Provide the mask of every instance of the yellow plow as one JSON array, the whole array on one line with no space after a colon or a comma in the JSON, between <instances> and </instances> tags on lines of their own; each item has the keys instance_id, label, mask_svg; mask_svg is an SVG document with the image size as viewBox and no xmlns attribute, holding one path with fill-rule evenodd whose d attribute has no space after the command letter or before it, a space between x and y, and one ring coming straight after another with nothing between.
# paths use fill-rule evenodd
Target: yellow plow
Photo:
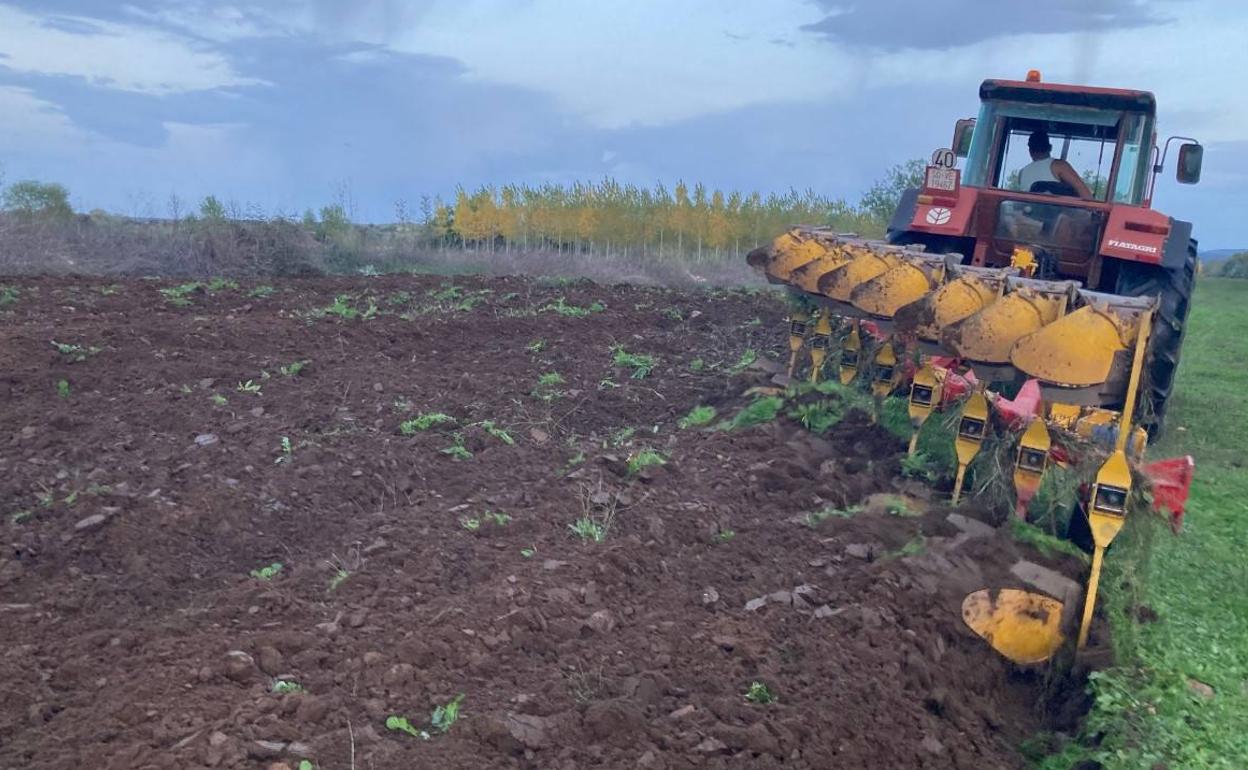
<instances>
[{"instance_id":1,"label":"yellow plow","mask_svg":"<svg viewBox=\"0 0 1248 770\"><path fill-rule=\"evenodd\" d=\"M936 409L962 398L954 445L959 464L952 499L957 504L969 466L1000 421L1020 434L1013 475L1022 515L1052 464L1053 433L1099 439L1110 450L1092 488L1087 513L1095 547L1077 644L1086 645L1105 550L1124 524L1131 487L1131 461L1139 457L1145 439L1132 420L1156 301L1087 291L1074 281L1052 281L1027 277L1035 267L1034 255L1022 248L1010 268L963 266L959 255L932 255L919 248L893 245L819 228L795 228L749 258L773 282L786 285L810 310L790 317L790 377L808 362L810 381L818 380L827 361L837 361L842 384L860 380L883 398L910 380L908 406L914 433L909 450L914 453L918 430ZM961 611L967 625L1003 655L1022 665L1049 660L1066 639L1061 598L1015 589L986 589L967 595ZM1040 394L1024 406L991 390L1034 379L1030 392ZM865 368L872 376L858 378Z\"/></svg>"}]
</instances>

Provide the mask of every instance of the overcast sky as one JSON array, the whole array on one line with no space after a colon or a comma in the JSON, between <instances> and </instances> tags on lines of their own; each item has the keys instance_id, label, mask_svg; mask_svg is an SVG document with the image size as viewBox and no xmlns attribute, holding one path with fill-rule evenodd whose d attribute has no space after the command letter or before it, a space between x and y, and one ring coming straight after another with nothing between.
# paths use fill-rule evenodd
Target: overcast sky
<instances>
[{"instance_id":1,"label":"overcast sky","mask_svg":"<svg viewBox=\"0 0 1248 770\"><path fill-rule=\"evenodd\" d=\"M1248 4L1238 0L1044 0L509 0L256 0L243 4L162 0L0 0L0 168L9 182L26 177L59 181L70 187L76 207L165 216L171 192L191 202L209 193L269 212L298 213L349 192L361 220L392 220L395 200L452 194L456 186L602 178L640 183L701 181L710 186L768 191L808 188L853 200L888 166L948 144L954 119L975 114L978 82L986 77L1021 77L1034 66L1049 80L1149 89L1159 98L1159 132L1195 136L1207 145L1204 180L1195 188L1163 184L1156 203L1163 211L1195 221L1202 248L1248 246L1239 224L1248 205L1248 100L1242 98L1248 67Z\"/></svg>"}]
</instances>

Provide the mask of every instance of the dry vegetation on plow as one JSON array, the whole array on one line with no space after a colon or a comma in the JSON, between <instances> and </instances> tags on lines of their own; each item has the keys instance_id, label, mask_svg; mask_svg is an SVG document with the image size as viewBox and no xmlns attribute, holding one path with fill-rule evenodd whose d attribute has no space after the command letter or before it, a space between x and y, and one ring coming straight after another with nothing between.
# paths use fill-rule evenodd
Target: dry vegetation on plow
<instances>
[{"instance_id":1,"label":"dry vegetation on plow","mask_svg":"<svg viewBox=\"0 0 1248 770\"><path fill-rule=\"evenodd\" d=\"M745 391L768 376L749 356L780 357L783 305L769 292L697 292L509 279L396 278L283 280L264 286L34 279L9 282L0 333L5 408L0 415L0 532L0 767L248 768L255 767L375 768L786 767L1022 768L1019 744L1042 729L1071 727L1068 692L1035 673L1010 669L961 624L958 605L969 590L1019 585L1007 568L1022 556L1078 576L1082 565L1024 553L1008 536L966 523L955 528L922 485L899 477L903 443L853 410L821 437L783 416L749 428L713 429L749 405ZM686 420L699 405L717 410L708 429Z\"/></svg>"}]
</instances>

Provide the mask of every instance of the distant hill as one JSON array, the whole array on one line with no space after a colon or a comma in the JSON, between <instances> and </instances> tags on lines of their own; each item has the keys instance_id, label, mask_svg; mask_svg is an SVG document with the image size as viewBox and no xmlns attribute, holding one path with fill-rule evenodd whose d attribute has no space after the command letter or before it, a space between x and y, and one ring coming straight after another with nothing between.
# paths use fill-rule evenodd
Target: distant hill
<instances>
[{"instance_id":1,"label":"distant hill","mask_svg":"<svg viewBox=\"0 0 1248 770\"><path fill-rule=\"evenodd\" d=\"M1206 250L1199 251L1199 258L1207 264L1222 261L1235 254L1248 251L1248 247L1243 248Z\"/></svg>"}]
</instances>

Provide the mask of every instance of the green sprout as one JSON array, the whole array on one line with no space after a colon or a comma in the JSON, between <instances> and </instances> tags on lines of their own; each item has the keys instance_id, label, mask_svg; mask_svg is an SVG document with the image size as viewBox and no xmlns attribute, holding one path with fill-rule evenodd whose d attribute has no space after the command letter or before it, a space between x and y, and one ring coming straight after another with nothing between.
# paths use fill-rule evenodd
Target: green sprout
<instances>
[{"instance_id":1,"label":"green sprout","mask_svg":"<svg viewBox=\"0 0 1248 770\"><path fill-rule=\"evenodd\" d=\"M20 510L9 515L9 520L10 524L15 525L21 524L34 517L33 511L27 510Z\"/></svg>"},{"instance_id":2,"label":"green sprout","mask_svg":"<svg viewBox=\"0 0 1248 770\"><path fill-rule=\"evenodd\" d=\"M930 482L939 480L940 474L932 457L927 453L920 450L906 456L901 460L901 471L903 476L910 478L915 478Z\"/></svg>"},{"instance_id":3,"label":"green sprout","mask_svg":"<svg viewBox=\"0 0 1248 770\"><path fill-rule=\"evenodd\" d=\"M57 381L56 386L56 390L59 397L67 400L71 394L71 387L69 381L62 379Z\"/></svg>"},{"instance_id":4,"label":"green sprout","mask_svg":"<svg viewBox=\"0 0 1248 770\"><path fill-rule=\"evenodd\" d=\"M817 526L824 521L831 518L851 518L862 510L862 506L852 506L848 508L842 509L831 507L826 507L818 511L808 513L803 520L805 524L813 528Z\"/></svg>"},{"instance_id":5,"label":"green sprout","mask_svg":"<svg viewBox=\"0 0 1248 770\"><path fill-rule=\"evenodd\" d=\"M474 424L480 427L493 437L510 446L515 444L513 437L504 429L497 427L493 420L484 420Z\"/></svg>"},{"instance_id":6,"label":"green sprout","mask_svg":"<svg viewBox=\"0 0 1248 770\"><path fill-rule=\"evenodd\" d=\"M0 307L6 306L17 302L20 296L20 291L17 287L6 285L0 286Z\"/></svg>"},{"instance_id":7,"label":"green sprout","mask_svg":"<svg viewBox=\"0 0 1248 770\"><path fill-rule=\"evenodd\" d=\"M541 352L547 348L547 341L539 338L540 339L535 339L527 344L525 349L532 354L536 354Z\"/></svg>"},{"instance_id":8,"label":"green sprout","mask_svg":"<svg viewBox=\"0 0 1248 770\"><path fill-rule=\"evenodd\" d=\"M741 355L737 362L729 368L729 372L733 374L740 373L748 368L757 361L758 356L756 351L751 348L747 348Z\"/></svg>"},{"instance_id":9,"label":"green sprout","mask_svg":"<svg viewBox=\"0 0 1248 770\"><path fill-rule=\"evenodd\" d=\"M239 288L237 282L233 280L218 277L210 280L207 287L210 292L217 292L227 290L236 290Z\"/></svg>"},{"instance_id":10,"label":"green sprout","mask_svg":"<svg viewBox=\"0 0 1248 770\"><path fill-rule=\"evenodd\" d=\"M284 568L283 564L279 562L275 562L267 566L253 570L249 573L251 577L263 581L269 581L279 575Z\"/></svg>"},{"instance_id":11,"label":"green sprout","mask_svg":"<svg viewBox=\"0 0 1248 770\"><path fill-rule=\"evenodd\" d=\"M220 394L213 394L209 399L217 406L224 406L228 404L228 398Z\"/></svg>"},{"instance_id":12,"label":"green sprout","mask_svg":"<svg viewBox=\"0 0 1248 770\"><path fill-rule=\"evenodd\" d=\"M558 399L563 395L562 391L558 390L557 386L564 384L565 380L558 372L548 372L540 375L538 379L537 386L531 393L532 396L541 400L549 402Z\"/></svg>"},{"instance_id":13,"label":"green sprout","mask_svg":"<svg viewBox=\"0 0 1248 770\"><path fill-rule=\"evenodd\" d=\"M665 465L668 459L661 453L653 449L645 448L634 453L629 459L627 464L629 475L635 475L645 468L658 465Z\"/></svg>"},{"instance_id":14,"label":"green sprout","mask_svg":"<svg viewBox=\"0 0 1248 770\"><path fill-rule=\"evenodd\" d=\"M911 509L905 498L894 495L889 495L884 501L884 511L890 515L907 517L921 515L921 512L916 512Z\"/></svg>"},{"instance_id":15,"label":"green sprout","mask_svg":"<svg viewBox=\"0 0 1248 770\"><path fill-rule=\"evenodd\" d=\"M441 733L447 733L459 717L460 706L465 696L461 693L445 705L438 705L432 713L430 721L433 728Z\"/></svg>"},{"instance_id":16,"label":"green sprout","mask_svg":"<svg viewBox=\"0 0 1248 770\"><path fill-rule=\"evenodd\" d=\"M735 531L731 529L722 529L716 535L716 539L720 542L727 542L734 538L736 535Z\"/></svg>"},{"instance_id":17,"label":"green sprout","mask_svg":"<svg viewBox=\"0 0 1248 770\"><path fill-rule=\"evenodd\" d=\"M821 434L826 432L840 422L844 416L843 406L832 401L824 400L817 402L798 405L790 411L789 415L798 421L805 428L814 433Z\"/></svg>"},{"instance_id":18,"label":"green sprout","mask_svg":"<svg viewBox=\"0 0 1248 770\"><path fill-rule=\"evenodd\" d=\"M699 357L700 358L695 358L689 361L688 366L689 370L694 373L700 373L705 367L705 363L703 359Z\"/></svg>"},{"instance_id":19,"label":"green sprout","mask_svg":"<svg viewBox=\"0 0 1248 770\"><path fill-rule=\"evenodd\" d=\"M484 515L484 518L492 522L497 526L505 526L513 519L510 515L504 512L487 511Z\"/></svg>"},{"instance_id":20,"label":"green sprout","mask_svg":"<svg viewBox=\"0 0 1248 770\"><path fill-rule=\"evenodd\" d=\"M475 532L479 530L482 523L480 518L474 517L460 518L460 524L462 528L470 532Z\"/></svg>"},{"instance_id":21,"label":"green sprout","mask_svg":"<svg viewBox=\"0 0 1248 770\"><path fill-rule=\"evenodd\" d=\"M391 715L386 720L385 725L388 730L399 732L403 732L414 737L427 741L430 737L427 731L415 729L406 718L395 715Z\"/></svg>"},{"instance_id":22,"label":"green sprout","mask_svg":"<svg viewBox=\"0 0 1248 770\"><path fill-rule=\"evenodd\" d=\"M732 420L721 422L719 427L728 430L734 430L746 428L772 421L777 417L784 402L783 398L776 396L767 396L756 399L740 411Z\"/></svg>"},{"instance_id":23,"label":"green sprout","mask_svg":"<svg viewBox=\"0 0 1248 770\"><path fill-rule=\"evenodd\" d=\"M439 450L441 453L446 454L456 461L470 460L474 454L465 447L463 433L456 432L453 436L455 442L454 445Z\"/></svg>"},{"instance_id":24,"label":"green sprout","mask_svg":"<svg viewBox=\"0 0 1248 770\"><path fill-rule=\"evenodd\" d=\"M605 310L605 305L596 301L588 307L584 308L574 305L568 304L564 297L560 297L553 303L549 303L543 307L539 308L539 312L554 312L562 316L580 318L586 317L593 313L601 312Z\"/></svg>"},{"instance_id":25,"label":"green sprout","mask_svg":"<svg viewBox=\"0 0 1248 770\"><path fill-rule=\"evenodd\" d=\"M90 346L84 347L84 345L61 343L51 339L51 344L57 351L60 355L70 363L77 363L86 361L88 358L97 354L101 351L101 348Z\"/></svg>"},{"instance_id":26,"label":"green sprout","mask_svg":"<svg viewBox=\"0 0 1248 770\"><path fill-rule=\"evenodd\" d=\"M328 584L328 592L336 591L344 582L350 578L351 574L346 568L340 567L335 571Z\"/></svg>"},{"instance_id":27,"label":"green sprout","mask_svg":"<svg viewBox=\"0 0 1248 770\"><path fill-rule=\"evenodd\" d=\"M413 435L419 431L426 431L436 426L455 422L455 418L442 413L435 412L433 413L421 413L412 418L400 424L400 434L408 436Z\"/></svg>"},{"instance_id":28,"label":"green sprout","mask_svg":"<svg viewBox=\"0 0 1248 770\"><path fill-rule=\"evenodd\" d=\"M168 303L177 307L185 307L191 304L189 296L204 287L202 283L196 282L190 282L171 287L160 289L159 293L163 295Z\"/></svg>"},{"instance_id":29,"label":"green sprout","mask_svg":"<svg viewBox=\"0 0 1248 770\"><path fill-rule=\"evenodd\" d=\"M277 680L272 684L271 691L276 694L285 694L303 692L304 688L297 682L286 680Z\"/></svg>"},{"instance_id":30,"label":"green sprout","mask_svg":"<svg viewBox=\"0 0 1248 770\"><path fill-rule=\"evenodd\" d=\"M708 425L714 420L717 415L717 411L713 406L701 405L694 408L684 417L678 421L678 426L682 429L687 429L693 427L700 427Z\"/></svg>"},{"instance_id":31,"label":"green sprout","mask_svg":"<svg viewBox=\"0 0 1248 770\"><path fill-rule=\"evenodd\" d=\"M283 365L279 367L280 373L286 377L295 377L311 362L307 360L295 361L288 365Z\"/></svg>"},{"instance_id":32,"label":"green sprout","mask_svg":"<svg viewBox=\"0 0 1248 770\"><path fill-rule=\"evenodd\" d=\"M236 389L239 392L252 394L258 396L262 395L262 389L260 385L249 379L245 382L238 382Z\"/></svg>"},{"instance_id":33,"label":"green sprout","mask_svg":"<svg viewBox=\"0 0 1248 770\"><path fill-rule=\"evenodd\" d=\"M436 302L448 302L460 299L463 295L463 289L459 286L443 284L443 288L439 290L430 289L425 293Z\"/></svg>"},{"instance_id":34,"label":"green sprout","mask_svg":"<svg viewBox=\"0 0 1248 770\"><path fill-rule=\"evenodd\" d=\"M584 516L569 525L569 529L583 541L591 541L595 543L601 543L606 539L607 533L607 527L601 522L594 519L589 516Z\"/></svg>"},{"instance_id":35,"label":"green sprout","mask_svg":"<svg viewBox=\"0 0 1248 770\"><path fill-rule=\"evenodd\" d=\"M533 557L537 552L536 546L531 546L520 549L520 553L522 557L528 559Z\"/></svg>"},{"instance_id":36,"label":"green sprout","mask_svg":"<svg viewBox=\"0 0 1248 770\"><path fill-rule=\"evenodd\" d=\"M343 320L353 320L359 317L360 313L351 303L352 297L347 294L336 295L331 304L322 310L322 314L335 316Z\"/></svg>"},{"instance_id":37,"label":"green sprout","mask_svg":"<svg viewBox=\"0 0 1248 770\"><path fill-rule=\"evenodd\" d=\"M746 701L756 704L770 704L776 702L776 698L766 685L757 681L752 682L744 696Z\"/></svg>"},{"instance_id":38,"label":"green sprout","mask_svg":"<svg viewBox=\"0 0 1248 770\"><path fill-rule=\"evenodd\" d=\"M648 354L639 354L629 353L620 345L612 349L613 355L613 362L617 367L629 368L633 370L630 376L634 379L643 379L650 375L657 364L657 358Z\"/></svg>"},{"instance_id":39,"label":"green sprout","mask_svg":"<svg viewBox=\"0 0 1248 770\"><path fill-rule=\"evenodd\" d=\"M293 447L290 438L286 436L281 436L279 448L281 453L275 461L275 464L280 464L284 462L290 462L293 452Z\"/></svg>"},{"instance_id":40,"label":"green sprout","mask_svg":"<svg viewBox=\"0 0 1248 770\"><path fill-rule=\"evenodd\" d=\"M276 292L276 290L273 286L265 285L260 285L253 288L248 292L248 296L254 298L265 298L270 296Z\"/></svg>"}]
</instances>

